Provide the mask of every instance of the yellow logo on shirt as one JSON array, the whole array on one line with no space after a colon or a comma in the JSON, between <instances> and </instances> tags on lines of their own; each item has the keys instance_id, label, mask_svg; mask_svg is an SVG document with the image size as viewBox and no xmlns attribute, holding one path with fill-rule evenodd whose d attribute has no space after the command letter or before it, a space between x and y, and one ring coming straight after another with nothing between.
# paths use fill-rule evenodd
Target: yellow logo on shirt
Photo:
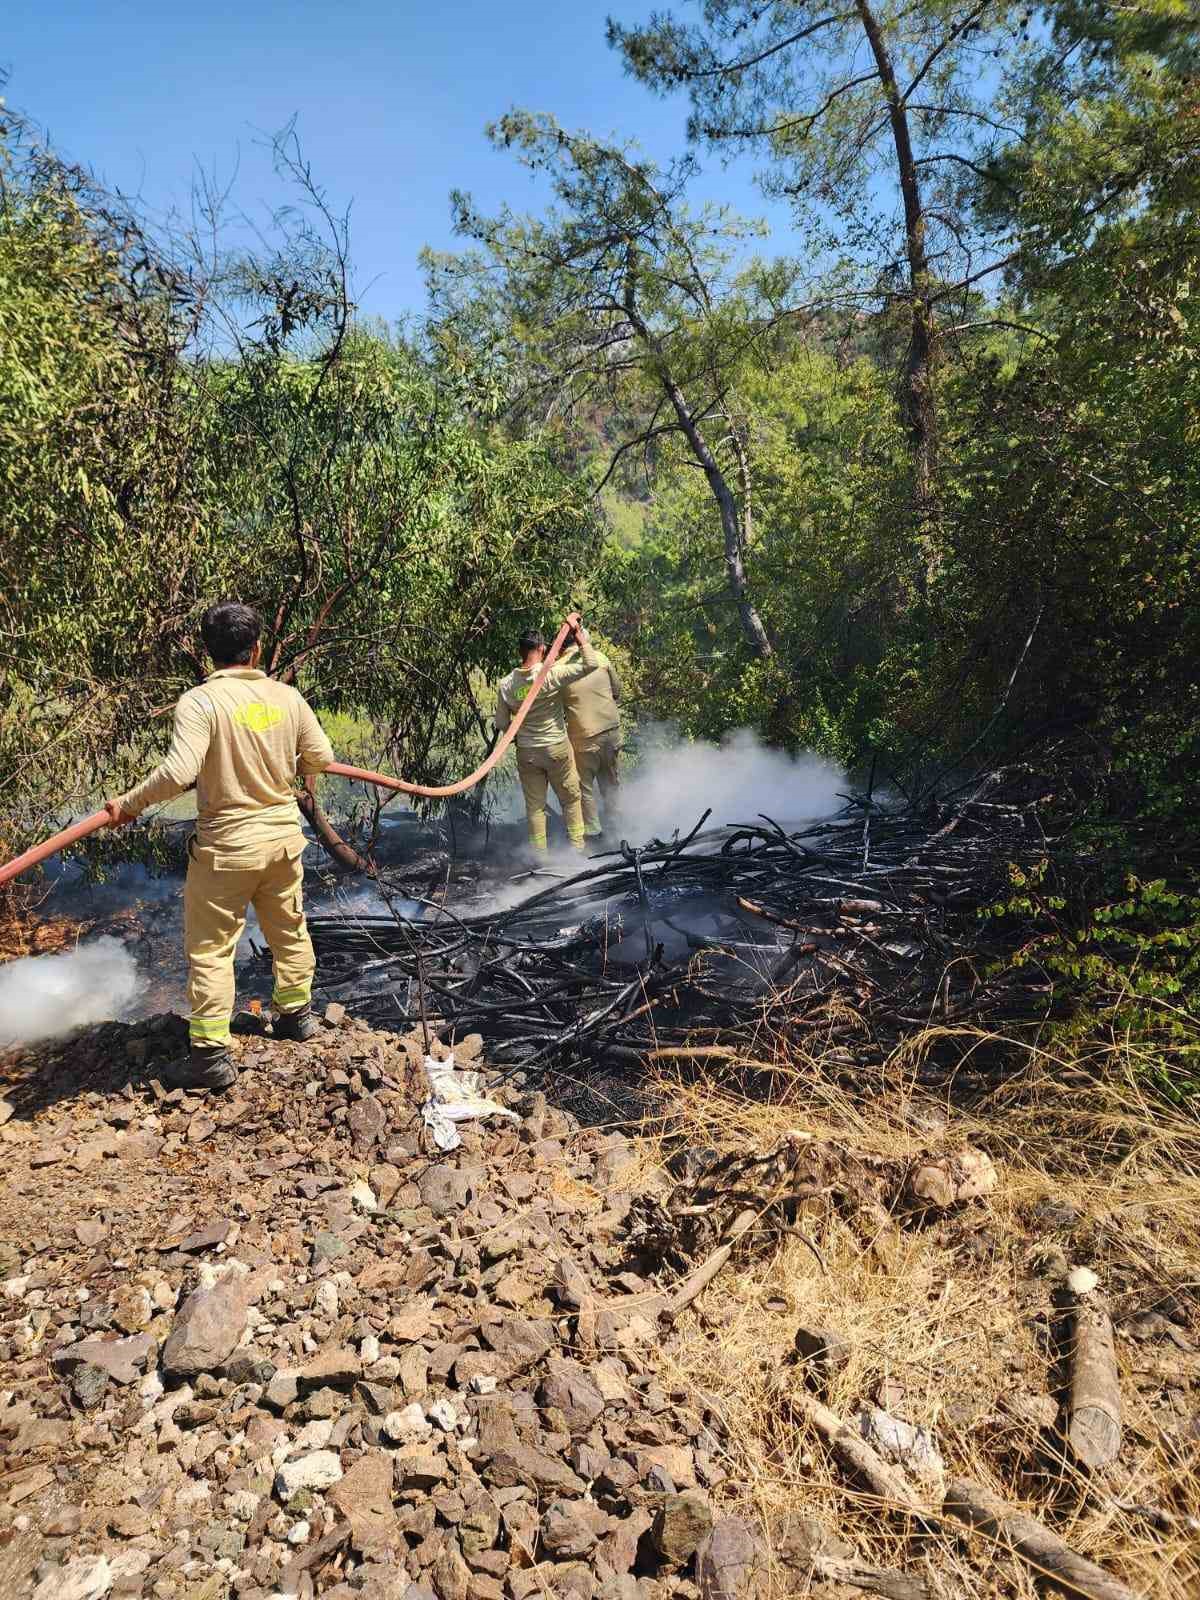
<instances>
[{"instance_id":1,"label":"yellow logo on shirt","mask_svg":"<svg viewBox=\"0 0 1200 1600\"><path fill-rule=\"evenodd\" d=\"M281 708L259 701L253 701L236 709L233 713L233 721L236 725L244 727L257 734L263 734L283 720L284 713Z\"/></svg>"}]
</instances>

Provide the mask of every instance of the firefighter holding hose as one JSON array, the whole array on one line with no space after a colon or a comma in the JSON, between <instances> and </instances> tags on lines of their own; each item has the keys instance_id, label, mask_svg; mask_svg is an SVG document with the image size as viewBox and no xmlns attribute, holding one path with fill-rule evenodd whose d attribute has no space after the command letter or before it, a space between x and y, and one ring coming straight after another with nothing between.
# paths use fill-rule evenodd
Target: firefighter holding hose
<instances>
[{"instance_id":1,"label":"firefighter holding hose","mask_svg":"<svg viewBox=\"0 0 1200 1600\"><path fill-rule=\"evenodd\" d=\"M234 955L245 926L247 905L253 906L274 958L274 1037L303 1042L318 1030L310 1009L315 957L305 920L302 897L304 836L294 790L296 777L320 774L333 760L333 751L310 706L296 689L271 679L259 669L261 621L251 607L230 601L208 608L200 631L214 668L202 685L187 691L175 706L173 739L165 759L139 786L105 805L113 826L133 821L145 808L196 787L198 810L184 894L186 952L189 966L190 1050L167 1074L173 1086L223 1091L236 1080L230 1046L230 1025L234 1000Z\"/></svg>"},{"instance_id":2,"label":"firefighter holding hose","mask_svg":"<svg viewBox=\"0 0 1200 1600\"><path fill-rule=\"evenodd\" d=\"M578 658L554 663L516 735L518 773L525 799L529 844L541 855L547 851L547 791L552 788L558 800L571 846L582 852L586 845L579 776L567 730L563 701L564 688L597 669L600 661L576 612L567 619L578 648ZM502 735L533 688L546 654L546 639L540 632L528 631L518 641L519 664L499 685L494 720L497 731Z\"/></svg>"},{"instance_id":3,"label":"firefighter holding hose","mask_svg":"<svg viewBox=\"0 0 1200 1600\"><path fill-rule=\"evenodd\" d=\"M622 733L619 706L622 691L619 676L610 658L602 651L596 650L597 670L568 682L562 691L566 726L580 782L583 822L586 836L597 837L603 833L596 796L598 789L604 800L604 823L610 835L615 835L618 824L619 764L622 748ZM563 659L570 662L576 655L573 649L564 652Z\"/></svg>"}]
</instances>

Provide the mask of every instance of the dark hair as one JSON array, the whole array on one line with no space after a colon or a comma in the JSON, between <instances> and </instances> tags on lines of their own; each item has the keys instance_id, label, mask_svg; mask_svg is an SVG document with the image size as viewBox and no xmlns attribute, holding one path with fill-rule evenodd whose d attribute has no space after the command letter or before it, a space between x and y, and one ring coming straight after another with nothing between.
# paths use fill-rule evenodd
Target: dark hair
<instances>
[{"instance_id":1,"label":"dark hair","mask_svg":"<svg viewBox=\"0 0 1200 1600\"><path fill-rule=\"evenodd\" d=\"M207 650L218 668L247 664L261 633L261 619L253 608L237 602L223 602L212 606L205 612L201 622L201 634Z\"/></svg>"},{"instance_id":2,"label":"dark hair","mask_svg":"<svg viewBox=\"0 0 1200 1600\"><path fill-rule=\"evenodd\" d=\"M546 642L544 634L537 630L529 630L522 634L518 642L518 650L522 660L535 651L545 648Z\"/></svg>"}]
</instances>

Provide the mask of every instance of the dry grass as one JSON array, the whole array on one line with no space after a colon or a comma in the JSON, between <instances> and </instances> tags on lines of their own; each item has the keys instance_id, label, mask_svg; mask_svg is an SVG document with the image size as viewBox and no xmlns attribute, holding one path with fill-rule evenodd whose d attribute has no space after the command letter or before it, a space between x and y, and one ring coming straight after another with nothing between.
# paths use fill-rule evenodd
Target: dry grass
<instances>
[{"instance_id":1,"label":"dry grass","mask_svg":"<svg viewBox=\"0 0 1200 1600\"><path fill-rule=\"evenodd\" d=\"M647 1154L679 1139L724 1150L767 1151L791 1128L843 1146L896 1159L966 1139L991 1153L1001 1172L996 1194L930 1226L896 1228L890 1258L831 1208L806 1222L828 1265L826 1274L805 1246L791 1239L765 1258L738 1257L681 1323L663 1358L675 1385L709 1394L731 1441L728 1496L777 1549L789 1517L811 1517L850 1543L862 1560L925 1575L932 1596L1033 1595L1033 1577L975 1540L942 1533L918 1540L838 1471L817 1435L787 1411L786 1386L802 1381L789 1360L800 1323L835 1328L854 1351L825 1398L842 1418L867 1401L931 1429L951 1474L970 1476L1048 1523L1075 1549L1104 1565L1152 1600L1200 1595L1200 1532L1200 1474L1200 1358L1161 1336L1145 1344L1117 1334L1126 1434L1120 1462L1091 1483L1055 1447L1053 1434L1013 1415L1012 1398L1061 1394L1055 1296L1066 1262L1094 1266L1118 1322L1175 1301L1189 1306L1193 1341L1200 1321L1200 1122L1149 1100L1132 1050L1115 1048L1087 1068L1029 1047L1003 1090L968 1108L932 1100L915 1086L914 1074L935 1033L910 1040L877 1082L850 1097L813 1058L775 1067L773 1104L755 1103L716 1079L680 1074L661 1085L672 1115L647 1143ZM1075 1208L1079 1222L1055 1229L1034 1208L1047 1197ZM772 1592L795 1593L805 1582L773 1560ZM1141 1508L1159 1508L1171 1523L1157 1526Z\"/></svg>"}]
</instances>

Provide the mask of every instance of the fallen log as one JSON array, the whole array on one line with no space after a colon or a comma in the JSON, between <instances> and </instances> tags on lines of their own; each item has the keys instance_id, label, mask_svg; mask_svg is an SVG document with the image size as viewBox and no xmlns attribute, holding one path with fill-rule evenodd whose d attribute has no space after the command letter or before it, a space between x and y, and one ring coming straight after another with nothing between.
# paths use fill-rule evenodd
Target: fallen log
<instances>
[{"instance_id":1,"label":"fallen log","mask_svg":"<svg viewBox=\"0 0 1200 1600\"><path fill-rule=\"evenodd\" d=\"M791 1407L808 1420L829 1446L842 1465L863 1482L878 1499L882 1510L901 1511L924 1522L930 1521L928 1509L918 1498L904 1474L890 1464L848 1424L812 1395L798 1390L789 1396Z\"/></svg>"},{"instance_id":2,"label":"fallen log","mask_svg":"<svg viewBox=\"0 0 1200 1600\"><path fill-rule=\"evenodd\" d=\"M949 1483L942 1507L945 1512L1024 1560L1039 1576L1066 1594L1092 1600L1137 1600L1137 1592L1091 1561L1070 1549L1055 1533L1034 1518L1005 1505L979 1484L962 1478Z\"/></svg>"},{"instance_id":3,"label":"fallen log","mask_svg":"<svg viewBox=\"0 0 1200 1600\"><path fill-rule=\"evenodd\" d=\"M887 1600L928 1600L929 1590L924 1581L897 1570L869 1567L856 1560L816 1553L811 1558L813 1576L827 1582L840 1583L882 1596Z\"/></svg>"},{"instance_id":4,"label":"fallen log","mask_svg":"<svg viewBox=\"0 0 1200 1600\"><path fill-rule=\"evenodd\" d=\"M1080 1464L1092 1471L1111 1465L1119 1455L1122 1437L1121 1396L1111 1317L1103 1301L1087 1290L1071 1295L1070 1385L1067 1406L1066 1437L1073 1455Z\"/></svg>"}]
</instances>

